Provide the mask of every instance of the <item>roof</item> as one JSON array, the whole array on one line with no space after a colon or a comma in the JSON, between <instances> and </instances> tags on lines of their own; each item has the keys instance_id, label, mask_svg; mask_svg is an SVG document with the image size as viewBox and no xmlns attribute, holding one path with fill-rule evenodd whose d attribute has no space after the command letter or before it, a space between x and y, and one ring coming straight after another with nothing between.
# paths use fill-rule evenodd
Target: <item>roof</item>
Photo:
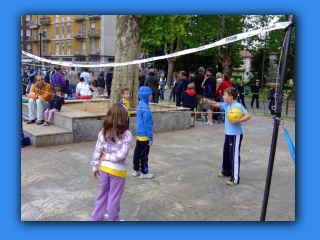
<instances>
[{"instance_id":1,"label":"roof","mask_svg":"<svg viewBox=\"0 0 320 240\"><path fill-rule=\"evenodd\" d=\"M240 55L244 57L252 57L252 55L249 51L245 50L244 51L240 51Z\"/></svg>"}]
</instances>

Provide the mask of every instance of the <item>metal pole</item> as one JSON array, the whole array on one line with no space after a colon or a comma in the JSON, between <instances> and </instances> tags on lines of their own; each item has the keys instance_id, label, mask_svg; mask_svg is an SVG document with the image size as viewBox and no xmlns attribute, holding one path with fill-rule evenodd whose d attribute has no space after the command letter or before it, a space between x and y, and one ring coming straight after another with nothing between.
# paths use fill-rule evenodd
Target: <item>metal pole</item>
<instances>
[{"instance_id":1,"label":"metal pole","mask_svg":"<svg viewBox=\"0 0 320 240\"><path fill-rule=\"evenodd\" d=\"M41 57L41 33L39 34L40 36L40 52L39 56Z\"/></svg>"},{"instance_id":2,"label":"metal pole","mask_svg":"<svg viewBox=\"0 0 320 240\"><path fill-rule=\"evenodd\" d=\"M279 90L278 100L276 104L275 114L276 116L274 119L274 127L271 145L269 160L267 175L266 180L265 189L262 208L261 214L260 221L265 221L269 195L272 177L272 173L273 169L275 155L277 142L278 133L280 122L282 105L283 99L283 95L284 85L286 74L288 54L289 51L291 34L292 26L291 26L286 30L290 32L286 35L284 50L284 55L282 64L281 75L280 89ZM288 20L292 22L292 15L289 15Z\"/></svg>"},{"instance_id":3,"label":"metal pole","mask_svg":"<svg viewBox=\"0 0 320 240\"><path fill-rule=\"evenodd\" d=\"M263 90L262 84L264 75L264 67L265 57L266 43L266 34L268 33L265 33L265 41L264 48L263 63L262 69L261 84L261 94Z\"/></svg>"}]
</instances>

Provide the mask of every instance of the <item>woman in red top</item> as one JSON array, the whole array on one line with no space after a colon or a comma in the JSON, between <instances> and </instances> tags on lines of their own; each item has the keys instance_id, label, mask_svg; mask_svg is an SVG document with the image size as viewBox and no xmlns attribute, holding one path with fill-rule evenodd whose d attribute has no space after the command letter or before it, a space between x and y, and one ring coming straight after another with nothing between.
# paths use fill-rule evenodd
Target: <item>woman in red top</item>
<instances>
[{"instance_id":1,"label":"woman in red top","mask_svg":"<svg viewBox=\"0 0 320 240\"><path fill-rule=\"evenodd\" d=\"M232 84L230 80L230 76L228 74L224 74L223 76L223 80L220 84L216 91L215 96L216 98L219 93L221 90L221 98L220 102L223 102L223 96L225 89L229 88L230 86L231 88L231 84ZM219 123L223 121L224 123L224 113L221 112L220 115L219 119Z\"/></svg>"}]
</instances>

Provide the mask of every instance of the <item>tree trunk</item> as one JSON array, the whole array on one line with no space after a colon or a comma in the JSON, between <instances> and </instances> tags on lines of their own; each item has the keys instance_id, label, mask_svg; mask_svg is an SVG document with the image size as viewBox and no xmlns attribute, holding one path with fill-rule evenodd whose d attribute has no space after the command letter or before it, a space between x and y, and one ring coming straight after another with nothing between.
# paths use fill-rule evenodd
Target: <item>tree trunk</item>
<instances>
[{"instance_id":1,"label":"tree trunk","mask_svg":"<svg viewBox=\"0 0 320 240\"><path fill-rule=\"evenodd\" d=\"M171 86L172 82L173 75L173 71L174 65L177 60L177 57L172 57L174 58L169 58L167 59L168 63L168 67L167 82L168 87Z\"/></svg>"},{"instance_id":2,"label":"tree trunk","mask_svg":"<svg viewBox=\"0 0 320 240\"><path fill-rule=\"evenodd\" d=\"M142 15L117 15L116 38L115 63L125 62L134 60L139 59L139 53L140 31ZM138 63L134 65L118 66L114 68L113 78L111 91L110 104L117 103L121 98L121 89L126 88L130 89L130 105L133 109L138 105L138 100L139 80L138 82L139 74L138 72L139 68Z\"/></svg>"},{"instance_id":3,"label":"tree trunk","mask_svg":"<svg viewBox=\"0 0 320 240\"><path fill-rule=\"evenodd\" d=\"M222 61L220 61L222 65L223 70L223 74L228 74L230 77L231 79L232 71L232 58L229 54L225 54L223 57Z\"/></svg>"}]
</instances>

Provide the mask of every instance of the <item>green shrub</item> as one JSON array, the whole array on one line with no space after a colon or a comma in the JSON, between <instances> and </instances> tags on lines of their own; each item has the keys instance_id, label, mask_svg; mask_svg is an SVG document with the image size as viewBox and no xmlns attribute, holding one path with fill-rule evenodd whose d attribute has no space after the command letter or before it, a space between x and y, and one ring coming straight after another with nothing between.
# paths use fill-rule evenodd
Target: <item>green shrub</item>
<instances>
[{"instance_id":1,"label":"green shrub","mask_svg":"<svg viewBox=\"0 0 320 240\"><path fill-rule=\"evenodd\" d=\"M231 78L234 78L235 80L240 79L240 83L242 79L242 75L232 74Z\"/></svg>"}]
</instances>

